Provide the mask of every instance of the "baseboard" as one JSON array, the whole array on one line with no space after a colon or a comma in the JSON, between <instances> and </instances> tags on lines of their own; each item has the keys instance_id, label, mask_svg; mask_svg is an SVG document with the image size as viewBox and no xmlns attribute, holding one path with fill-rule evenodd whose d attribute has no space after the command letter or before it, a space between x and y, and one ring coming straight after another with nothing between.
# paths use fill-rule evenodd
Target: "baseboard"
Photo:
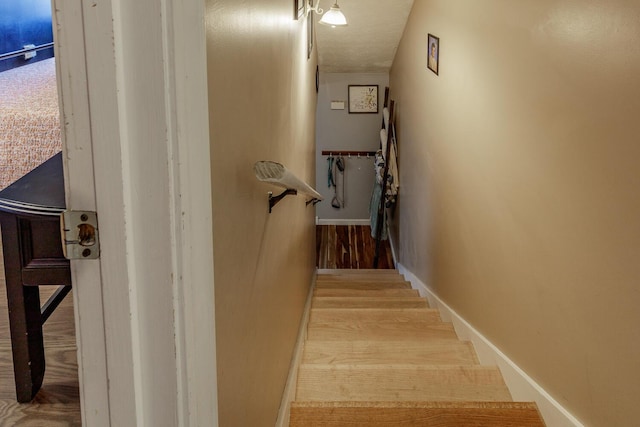
<instances>
[{"instance_id":1,"label":"baseboard","mask_svg":"<svg viewBox=\"0 0 640 427\"><path fill-rule=\"evenodd\" d=\"M304 344L306 336L310 313L311 303L316 280L317 272L314 271L301 322L290 366L289 372L282 399L275 427L285 427L289 426L290 404L295 398L298 370L302 357Z\"/></svg>"},{"instance_id":2,"label":"baseboard","mask_svg":"<svg viewBox=\"0 0 640 427\"><path fill-rule=\"evenodd\" d=\"M392 254L393 264L396 269L398 265L398 259L396 255L394 242L393 237L393 236L387 224L387 234L389 242L389 244Z\"/></svg>"},{"instance_id":3,"label":"baseboard","mask_svg":"<svg viewBox=\"0 0 640 427\"><path fill-rule=\"evenodd\" d=\"M486 365L497 365L500 369L506 383L515 401L535 401L545 421L546 425L556 427L585 427L582 423L561 405L548 393L485 337L445 303L427 286L401 264L396 264L398 269L419 293L428 299L431 307L439 309L443 321L452 322L460 339L472 341L481 364Z\"/></svg>"},{"instance_id":4,"label":"baseboard","mask_svg":"<svg viewBox=\"0 0 640 427\"><path fill-rule=\"evenodd\" d=\"M320 219L318 218L316 222L317 225L370 225L370 219Z\"/></svg>"}]
</instances>

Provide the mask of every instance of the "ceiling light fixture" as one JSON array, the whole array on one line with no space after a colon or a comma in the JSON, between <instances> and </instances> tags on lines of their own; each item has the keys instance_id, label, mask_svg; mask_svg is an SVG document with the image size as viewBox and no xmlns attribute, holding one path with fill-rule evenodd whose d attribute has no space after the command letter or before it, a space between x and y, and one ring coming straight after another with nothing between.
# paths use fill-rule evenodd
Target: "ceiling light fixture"
<instances>
[{"instance_id":1,"label":"ceiling light fixture","mask_svg":"<svg viewBox=\"0 0 640 427\"><path fill-rule=\"evenodd\" d=\"M319 23L325 25L333 27L340 26L344 26L348 25L346 19L344 15L341 11L339 6L337 0L327 13L324 13L324 10L319 8L319 0L315 7L310 7L308 14L312 11L317 13L323 15Z\"/></svg>"}]
</instances>

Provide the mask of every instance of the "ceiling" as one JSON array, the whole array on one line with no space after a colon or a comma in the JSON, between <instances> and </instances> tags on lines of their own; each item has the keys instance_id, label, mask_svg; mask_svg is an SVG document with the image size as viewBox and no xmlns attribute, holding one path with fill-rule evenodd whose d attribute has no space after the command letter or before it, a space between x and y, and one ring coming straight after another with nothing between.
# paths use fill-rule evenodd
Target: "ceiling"
<instances>
[{"instance_id":1,"label":"ceiling","mask_svg":"<svg viewBox=\"0 0 640 427\"><path fill-rule=\"evenodd\" d=\"M391 66L414 0L338 0L338 4L348 21L348 26L332 28L324 25L315 25L320 71L331 73L376 72L388 72ZM335 0L319 0L321 9L327 12ZM317 14L314 18L317 24L318 18Z\"/></svg>"}]
</instances>

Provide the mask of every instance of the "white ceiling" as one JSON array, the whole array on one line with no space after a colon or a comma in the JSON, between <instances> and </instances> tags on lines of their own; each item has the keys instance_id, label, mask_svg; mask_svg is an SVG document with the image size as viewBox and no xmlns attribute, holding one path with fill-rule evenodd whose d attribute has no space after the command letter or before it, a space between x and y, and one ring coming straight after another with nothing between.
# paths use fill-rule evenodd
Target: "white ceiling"
<instances>
[{"instance_id":1,"label":"white ceiling","mask_svg":"<svg viewBox=\"0 0 640 427\"><path fill-rule=\"evenodd\" d=\"M338 0L338 4L348 21L348 26L332 28L324 25L315 25L316 31L320 70L324 72L337 73L346 72L388 72L391 66L408 17L414 0ZM335 0L319 0L321 9L326 12L334 4ZM314 14L314 19L317 23L319 17Z\"/></svg>"}]
</instances>

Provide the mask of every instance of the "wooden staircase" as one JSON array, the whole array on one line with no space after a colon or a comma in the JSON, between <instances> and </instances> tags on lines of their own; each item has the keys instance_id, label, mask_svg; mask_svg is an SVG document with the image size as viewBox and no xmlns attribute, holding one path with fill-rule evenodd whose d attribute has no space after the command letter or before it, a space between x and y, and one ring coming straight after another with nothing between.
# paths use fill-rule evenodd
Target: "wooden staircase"
<instances>
[{"instance_id":1,"label":"wooden staircase","mask_svg":"<svg viewBox=\"0 0 640 427\"><path fill-rule=\"evenodd\" d=\"M471 342L459 340L452 325L441 321L438 310L428 308L427 302L394 270L328 270L319 274L314 292L304 350L298 372L296 394L290 410L290 426L474 426L517 427L545 426L535 403L514 402L497 366L480 366Z\"/></svg>"}]
</instances>

